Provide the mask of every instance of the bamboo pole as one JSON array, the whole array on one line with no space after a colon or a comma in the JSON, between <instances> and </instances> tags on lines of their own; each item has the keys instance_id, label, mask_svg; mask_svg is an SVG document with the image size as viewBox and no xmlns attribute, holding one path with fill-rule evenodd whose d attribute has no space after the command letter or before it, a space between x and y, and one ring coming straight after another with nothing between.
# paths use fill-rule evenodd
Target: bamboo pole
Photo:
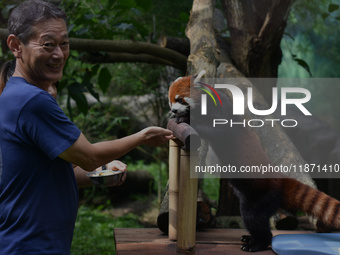
<instances>
[{"instance_id":1,"label":"bamboo pole","mask_svg":"<svg viewBox=\"0 0 340 255\"><path fill-rule=\"evenodd\" d=\"M177 221L178 203L179 181L180 154L180 147L179 140L175 138L176 139L170 140L169 147L169 230L168 235L170 240L177 240Z\"/></svg>"},{"instance_id":2,"label":"bamboo pole","mask_svg":"<svg viewBox=\"0 0 340 255\"><path fill-rule=\"evenodd\" d=\"M178 219L178 229L177 250L177 254L195 254L196 229L197 203L197 198L198 178L190 178L190 166L194 166L197 159L197 151L188 151L181 149L180 156L179 190Z\"/></svg>"},{"instance_id":3,"label":"bamboo pole","mask_svg":"<svg viewBox=\"0 0 340 255\"><path fill-rule=\"evenodd\" d=\"M175 149L175 146L172 142L170 146L169 167L169 239L175 240L177 236L177 254L191 254L195 252L196 230L197 204L197 197L198 181L197 177L193 178L190 178L191 166L193 167L197 164L198 150L201 144L200 139L196 131L191 126L186 123L178 123L173 119L169 119L167 127L174 132L174 136L178 138L177 149ZM176 171L176 166L179 167L179 171ZM170 194L172 196L172 200L170 203ZM178 204L176 206L176 199L178 200ZM176 214L177 216L177 223L175 223L176 219ZM177 208L177 213L174 209ZM177 151L181 148L179 152Z\"/></svg>"}]
</instances>

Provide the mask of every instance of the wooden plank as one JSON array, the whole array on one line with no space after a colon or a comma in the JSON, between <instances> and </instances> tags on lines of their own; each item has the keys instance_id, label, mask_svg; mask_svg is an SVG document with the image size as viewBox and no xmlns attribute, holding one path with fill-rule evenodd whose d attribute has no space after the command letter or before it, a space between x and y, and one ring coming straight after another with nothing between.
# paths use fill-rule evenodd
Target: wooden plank
<instances>
[{"instance_id":1,"label":"wooden plank","mask_svg":"<svg viewBox=\"0 0 340 255\"><path fill-rule=\"evenodd\" d=\"M154 243L134 243L116 244L116 255L131 255L136 254L141 255L145 254L160 255L165 255L176 254L176 244L174 241L172 244Z\"/></svg>"},{"instance_id":2,"label":"wooden plank","mask_svg":"<svg viewBox=\"0 0 340 255\"><path fill-rule=\"evenodd\" d=\"M241 243L240 239L242 235L246 235L248 233L243 229L207 229L200 231L196 232L197 243L201 243L222 244L236 244L240 245Z\"/></svg>"},{"instance_id":3,"label":"wooden plank","mask_svg":"<svg viewBox=\"0 0 340 255\"><path fill-rule=\"evenodd\" d=\"M141 255L145 254L160 255L176 255L176 243L169 244L153 243L130 243L128 244L121 244L117 246L116 254L119 255L137 255L135 254ZM240 250L240 245L232 245L210 244L212 245L204 244L197 244L195 248L195 255L206 255L210 254L219 255L245 255L245 252ZM270 250L266 250L268 251L258 252L257 255L271 255L276 254Z\"/></svg>"},{"instance_id":4,"label":"wooden plank","mask_svg":"<svg viewBox=\"0 0 340 255\"><path fill-rule=\"evenodd\" d=\"M168 240L168 236L164 234L157 228L115 228L114 230L114 234L116 243L131 243L152 242L166 242L173 243L172 241Z\"/></svg>"},{"instance_id":5,"label":"wooden plank","mask_svg":"<svg viewBox=\"0 0 340 255\"><path fill-rule=\"evenodd\" d=\"M172 241L168 240L168 236L163 233L157 228L115 228L114 231L116 242L121 243L128 243L151 242L164 242L173 243ZM222 243L240 243L240 237L248 232L244 229L205 229L196 232L197 243L215 242ZM296 233L310 233L310 231L283 231L273 230L273 235L281 234Z\"/></svg>"},{"instance_id":6,"label":"wooden plank","mask_svg":"<svg viewBox=\"0 0 340 255\"><path fill-rule=\"evenodd\" d=\"M115 228L114 233L116 248L116 255L130 255L135 254L142 255L146 254L159 255L172 255L176 254L176 242L169 240L168 236L164 234L157 228ZM221 254L228 255L246 255L240 248L241 244L240 237L248 232L243 229L206 229L201 231L196 231L196 240L195 255L201 255L212 254L217 255ZM308 231L272 231L274 236L278 234L301 233L311 233ZM258 255L271 255L275 254L272 250L255 253Z\"/></svg>"}]
</instances>

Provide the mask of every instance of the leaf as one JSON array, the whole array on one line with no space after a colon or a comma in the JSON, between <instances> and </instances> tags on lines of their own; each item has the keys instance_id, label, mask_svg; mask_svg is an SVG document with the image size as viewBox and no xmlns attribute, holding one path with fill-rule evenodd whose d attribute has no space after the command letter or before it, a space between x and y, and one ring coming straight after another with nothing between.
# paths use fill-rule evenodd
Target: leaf
<instances>
[{"instance_id":1,"label":"leaf","mask_svg":"<svg viewBox=\"0 0 340 255\"><path fill-rule=\"evenodd\" d=\"M89 28L88 27L84 27L76 31L75 32L76 35L82 35L88 32L89 32Z\"/></svg>"},{"instance_id":2,"label":"leaf","mask_svg":"<svg viewBox=\"0 0 340 255\"><path fill-rule=\"evenodd\" d=\"M123 117L117 117L112 121L109 123L107 127L104 131L105 133L109 131L115 127L116 126L122 126L123 122L122 124L123 120L129 120L129 117L125 117L127 116Z\"/></svg>"},{"instance_id":3,"label":"leaf","mask_svg":"<svg viewBox=\"0 0 340 255\"><path fill-rule=\"evenodd\" d=\"M98 79L99 86L103 93L105 94L110 84L112 77L112 76L108 68L105 67L101 69L99 74Z\"/></svg>"},{"instance_id":4,"label":"leaf","mask_svg":"<svg viewBox=\"0 0 340 255\"><path fill-rule=\"evenodd\" d=\"M325 13L321 13L323 14L321 15L324 20L329 16L329 13L323 12Z\"/></svg>"},{"instance_id":5,"label":"leaf","mask_svg":"<svg viewBox=\"0 0 340 255\"><path fill-rule=\"evenodd\" d=\"M5 5L5 6L1 11L1 13L4 19L7 19L11 10L17 6L15 5Z\"/></svg>"},{"instance_id":6,"label":"leaf","mask_svg":"<svg viewBox=\"0 0 340 255\"><path fill-rule=\"evenodd\" d=\"M85 116L87 114L88 110L88 103L86 98L84 94L85 90L84 86L82 84L78 83L74 83L69 86L68 87L69 96L76 102L77 107L81 113L82 112Z\"/></svg>"},{"instance_id":7,"label":"leaf","mask_svg":"<svg viewBox=\"0 0 340 255\"><path fill-rule=\"evenodd\" d=\"M100 64L96 64L91 67L91 72L96 73L97 73L100 66Z\"/></svg>"},{"instance_id":8,"label":"leaf","mask_svg":"<svg viewBox=\"0 0 340 255\"><path fill-rule=\"evenodd\" d=\"M136 6L136 2L133 0L119 0L121 6L125 6L124 7L129 9L132 8Z\"/></svg>"},{"instance_id":9,"label":"leaf","mask_svg":"<svg viewBox=\"0 0 340 255\"><path fill-rule=\"evenodd\" d=\"M73 116L74 118L72 109L71 105L71 101L70 103L71 99L69 95L68 94L67 101L67 107L71 121L73 121Z\"/></svg>"},{"instance_id":10,"label":"leaf","mask_svg":"<svg viewBox=\"0 0 340 255\"><path fill-rule=\"evenodd\" d=\"M109 0L107 4L107 9L109 9L114 5L115 5L117 1L115 0Z\"/></svg>"},{"instance_id":11,"label":"leaf","mask_svg":"<svg viewBox=\"0 0 340 255\"><path fill-rule=\"evenodd\" d=\"M99 93L97 93L94 89L93 83L87 81L84 85L85 85L88 91L93 97L97 99L98 102L100 102L100 98Z\"/></svg>"},{"instance_id":12,"label":"leaf","mask_svg":"<svg viewBox=\"0 0 340 255\"><path fill-rule=\"evenodd\" d=\"M290 33L286 32L284 32L284 35L288 36L290 38L294 41L295 41L295 39Z\"/></svg>"},{"instance_id":13,"label":"leaf","mask_svg":"<svg viewBox=\"0 0 340 255\"><path fill-rule=\"evenodd\" d=\"M182 22L186 22L186 24L189 20L189 15L187 13L183 12L181 12L180 15L179 15Z\"/></svg>"},{"instance_id":14,"label":"leaf","mask_svg":"<svg viewBox=\"0 0 340 255\"><path fill-rule=\"evenodd\" d=\"M86 14L85 13L84 18L90 21L94 18L98 16L97 15L90 13L92 14Z\"/></svg>"},{"instance_id":15,"label":"leaf","mask_svg":"<svg viewBox=\"0 0 340 255\"><path fill-rule=\"evenodd\" d=\"M145 11L149 11L151 9L152 5L152 1L150 0L137 0L136 2L138 6L144 10Z\"/></svg>"},{"instance_id":16,"label":"leaf","mask_svg":"<svg viewBox=\"0 0 340 255\"><path fill-rule=\"evenodd\" d=\"M120 30L123 31L127 30L128 29L133 29L133 25L130 23L121 23L115 26L115 27Z\"/></svg>"},{"instance_id":17,"label":"leaf","mask_svg":"<svg viewBox=\"0 0 340 255\"><path fill-rule=\"evenodd\" d=\"M71 24L69 25L68 26L68 33L70 33L73 29L75 26L75 24Z\"/></svg>"},{"instance_id":18,"label":"leaf","mask_svg":"<svg viewBox=\"0 0 340 255\"><path fill-rule=\"evenodd\" d=\"M312 75L312 74L309 66L304 60L294 57L293 58L294 60L308 72L311 77Z\"/></svg>"},{"instance_id":19,"label":"leaf","mask_svg":"<svg viewBox=\"0 0 340 255\"><path fill-rule=\"evenodd\" d=\"M335 4L330 4L328 8L328 10L330 13L335 11L339 9L339 5Z\"/></svg>"}]
</instances>

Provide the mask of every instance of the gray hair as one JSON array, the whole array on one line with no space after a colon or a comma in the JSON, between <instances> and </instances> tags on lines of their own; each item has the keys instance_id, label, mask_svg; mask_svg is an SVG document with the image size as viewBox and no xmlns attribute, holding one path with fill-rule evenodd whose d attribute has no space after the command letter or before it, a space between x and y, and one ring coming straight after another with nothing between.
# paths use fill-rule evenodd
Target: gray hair
<instances>
[{"instance_id":1,"label":"gray hair","mask_svg":"<svg viewBox=\"0 0 340 255\"><path fill-rule=\"evenodd\" d=\"M24 2L14 9L11 13L8 20L8 29L10 34L15 34L23 44L27 44L34 32L33 28L36 24L52 19L63 19L67 24L67 18L65 12L58 7L48 2L41 0L29 0Z\"/></svg>"}]
</instances>

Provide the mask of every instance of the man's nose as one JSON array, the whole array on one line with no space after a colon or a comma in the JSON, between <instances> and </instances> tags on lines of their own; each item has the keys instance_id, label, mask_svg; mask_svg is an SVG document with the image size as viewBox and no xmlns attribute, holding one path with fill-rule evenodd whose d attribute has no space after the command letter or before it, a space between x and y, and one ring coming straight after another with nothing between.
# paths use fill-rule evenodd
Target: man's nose
<instances>
[{"instance_id":1,"label":"man's nose","mask_svg":"<svg viewBox=\"0 0 340 255\"><path fill-rule=\"evenodd\" d=\"M59 58L63 58L64 56L64 55L63 51L59 45L58 45L54 48L53 52L52 57Z\"/></svg>"}]
</instances>

